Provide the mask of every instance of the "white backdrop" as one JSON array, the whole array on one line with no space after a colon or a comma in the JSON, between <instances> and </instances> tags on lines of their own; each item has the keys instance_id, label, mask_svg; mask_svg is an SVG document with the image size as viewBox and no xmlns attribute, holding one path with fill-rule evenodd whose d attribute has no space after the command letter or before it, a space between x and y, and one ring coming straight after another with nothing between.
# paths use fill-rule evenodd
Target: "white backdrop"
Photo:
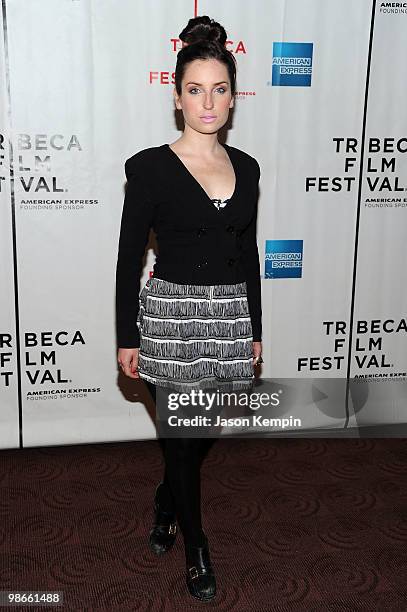
<instances>
[{"instance_id":1,"label":"white backdrop","mask_svg":"<svg viewBox=\"0 0 407 612\"><path fill-rule=\"evenodd\" d=\"M364 399L358 423L405 423L402 380L407 369L405 311L407 292L404 276L406 234L404 193L407 177L404 153L407 122L404 97L407 45L404 14L369 0L257 0L249 4L243 0L200 1L130 0L2 0L1 76L0 271L0 380L1 418L0 444L2 448L156 437L154 424L140 397L146 396L143 383L126 379L118 372L116 360L114 285L118 238L125 183L124 161L138 150L174 141L181 134L176 124L172 95L176 53L182 46L177 36L191 16L207 14L226 26L229 47L238 59L237 98L227 141L256 157L261 167L258 237L262 271L264 378L339 378L344 384L335 416L306 404L311 424L320 428L346 428L356 424L345 386L353 377L380 376L388 381L378 386L360 378ZM309 84L298 83L295 75L279 82L272 81L272 66L276 61L275 43L285 43L292 56L305 42L313 46ZM291 239L302 243L302 266L298 277L265 277L266 249L289 251ZM141 285L149 276L156 255L149 249ZM370 150L370 139L378 139L376 150Z\"/></svg>"}]
</instances>

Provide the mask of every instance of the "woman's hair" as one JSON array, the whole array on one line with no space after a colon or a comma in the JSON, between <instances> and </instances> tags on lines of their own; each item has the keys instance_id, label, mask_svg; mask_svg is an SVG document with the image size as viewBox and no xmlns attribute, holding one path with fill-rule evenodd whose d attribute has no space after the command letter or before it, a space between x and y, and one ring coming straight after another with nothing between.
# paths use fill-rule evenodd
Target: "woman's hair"
<instances>
[{"instance_id":1,"label":"woman's hair","mask_svg":"<svg viewBox=\"0 0 407 612\"><path fill-rule=\"evenodd\" d=\"M187 64L197 59L215 59L225 64L228 71L231 87L231 92L234 96L236 88L236 61L233 54L225 47L227 37L225 29L217 22L207 16L202 16L191 18L186 26L178 36L186 45L178 52L175 73L175 87L178 95L181 95L182 88L181 85Z\"/></svg>"}]
</instances>

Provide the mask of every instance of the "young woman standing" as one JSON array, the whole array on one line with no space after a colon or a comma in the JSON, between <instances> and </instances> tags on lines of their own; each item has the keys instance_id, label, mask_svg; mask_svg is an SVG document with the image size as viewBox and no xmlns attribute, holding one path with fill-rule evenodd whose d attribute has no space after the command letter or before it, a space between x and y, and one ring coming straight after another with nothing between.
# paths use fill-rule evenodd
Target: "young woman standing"
<instances>
[{"instance_id":1,"label":"young woman standing","mask_svg":"<svg viewBox=\"0 0 407 612\"><path fill-rule=\"evenodd\" d=\"M126 161L125 170L128 181L122 215L116 275L116 294L118 361L124 373L131 378L142 378L155 399L157 387L183 392L193 389L248 389L254 380L254 366L261 362L262 323L260 267L256 238L258 187L260 168L256 159L239 149L219 142L217 134L227 121L234 102L236 71L234 56L225 48L226 32L220 24L204 16L191 19L179 37L186 45L178 52L175 76L174 103L183 115L185 126L182 136L173 143L141 150ZM191 595L205 602L216 595L216 580L210 558L208 537L202 528L200 468L209 444L206 438L175 438L160 439L164 451L165 471L163 480L156 488L154 504L154 524L150 534L150 547L157 554L163 554L172 547L177 533L177 521L183 536L186 560L186 581ZM153 272L140 293L142 260L151 227L155 230L159 249Z\"/></svg>"}]
</instances>

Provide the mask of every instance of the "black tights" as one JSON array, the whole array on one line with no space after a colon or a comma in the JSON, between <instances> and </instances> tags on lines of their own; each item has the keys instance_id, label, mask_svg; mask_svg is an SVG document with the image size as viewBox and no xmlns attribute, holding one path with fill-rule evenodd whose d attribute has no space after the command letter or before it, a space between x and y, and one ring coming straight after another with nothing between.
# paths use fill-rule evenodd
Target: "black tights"
<instances>
[{"instance_id":1,"label":"black tights","mask_svg":"<svg viewBox=\"0 0 407 612\"><path fill-rule=\"evenodd\" d=\"M160 438L158 438L164 456L165 470L163 481L164 485L159 490L159 497L158 502L164 510L175 511L181 532L183 536L185 545L196 546L203 545L205 535L202 528L201 505L201 477L200 472L202 463L209 449L215 441L215 438ZM144 380L148 388L156 403L156 388L154 384Z\"/></svg>"}]
</instances>

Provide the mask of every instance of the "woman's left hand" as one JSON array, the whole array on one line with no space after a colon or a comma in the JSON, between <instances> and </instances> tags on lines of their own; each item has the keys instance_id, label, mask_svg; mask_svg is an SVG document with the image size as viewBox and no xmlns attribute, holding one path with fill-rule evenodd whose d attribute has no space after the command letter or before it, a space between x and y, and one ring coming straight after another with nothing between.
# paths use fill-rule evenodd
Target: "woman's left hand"
<instances>
[{"instance_id":1,"label":"woman's left hand","mask_svg":"<svg viewBox=\"0 0 407 612\"><path fill-rule=\"evenodd\" d=\"M262 343L257 341L252 342L253 350L253 365L255 366L263 362L261 355L262 355Z\"/></svg>"}]
</instances>

